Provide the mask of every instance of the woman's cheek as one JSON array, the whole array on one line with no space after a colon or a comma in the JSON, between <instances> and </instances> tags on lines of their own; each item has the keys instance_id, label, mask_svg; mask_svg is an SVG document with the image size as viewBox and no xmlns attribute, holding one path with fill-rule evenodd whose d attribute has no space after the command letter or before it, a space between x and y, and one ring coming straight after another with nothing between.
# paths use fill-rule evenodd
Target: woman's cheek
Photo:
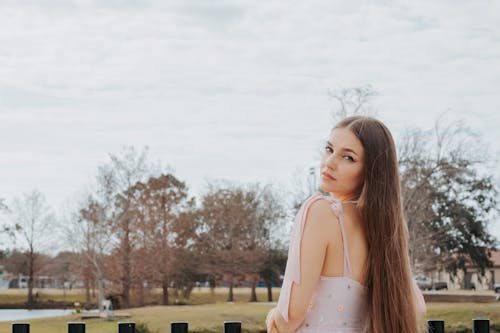
<instances>
[{"instance_id":1,"label":"woman's cheek","mask_svg":"<svg viewBox=\"0 0 500 333\"><path fill-rule=\"evenodd\" d=\"M362 169L359 173L358 171L357 178L357 187L360 188L363 186L364 179L364 175L362 171Z\"/></svg>"}]
</instances>

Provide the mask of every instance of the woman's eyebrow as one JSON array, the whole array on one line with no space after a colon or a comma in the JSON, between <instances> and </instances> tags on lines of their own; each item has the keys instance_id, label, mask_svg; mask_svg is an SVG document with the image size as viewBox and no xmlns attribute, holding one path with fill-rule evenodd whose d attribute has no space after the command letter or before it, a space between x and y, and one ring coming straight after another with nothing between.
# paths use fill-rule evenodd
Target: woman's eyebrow
<instances>
[{"instance_id":1,"label":"woman's eyebrow","mask_svg":"<svg viewBox=\"0 0 500 333\"><path fill-rule=\"evenodd\" d=\"M357 156L359 156L353 149L349 148L341 148L341 150L353 153L354 154ZM328 145L333 147L333 144L331 142L327 141L327 143Z\"/></svg>"}]
</instances>

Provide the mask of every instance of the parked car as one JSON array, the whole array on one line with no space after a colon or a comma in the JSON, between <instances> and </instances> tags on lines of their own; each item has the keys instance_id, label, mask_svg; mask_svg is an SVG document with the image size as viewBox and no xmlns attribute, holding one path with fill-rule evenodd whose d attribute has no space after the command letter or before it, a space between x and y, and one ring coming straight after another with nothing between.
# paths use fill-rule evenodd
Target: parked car
<instances>
[{"instance_id":1,"label":"parked car","mask_svg":"<svg viewBox=\"0 0 500 333\"><path fill-rule=\"evenodd\" d=\"M423 290L428 290L432 288L432 280L429 278L425 276L416 276L413 278L419 288Z\"/></svg>"},{"instance_id":2,"label":"parked car","mask_svg":"<svg viewBox=\"0 0 500 333\"><path fill-rule=\"evenodd\" d=\"M500 283L495 283L493 288L496 293L500 293Z\"/></svg>"},{"instance_id":3,"label":"parked car","mask_svg":"<svg viewBox=\"0 0 500 333\"><path fill-rule=\"evenodd\" d=\"M432 288L434 290L439 290L443 289L447 290L448 289L447 282L442 281L438 281L433 283Z\"/></svg>"}]
</instances>

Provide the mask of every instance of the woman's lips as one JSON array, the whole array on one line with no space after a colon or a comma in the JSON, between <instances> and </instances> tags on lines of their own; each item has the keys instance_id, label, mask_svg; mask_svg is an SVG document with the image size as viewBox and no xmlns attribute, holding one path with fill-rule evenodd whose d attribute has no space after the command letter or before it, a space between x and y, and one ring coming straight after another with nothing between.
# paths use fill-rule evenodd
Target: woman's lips
<instances>
[{"instance_id":1,"label":"woman's lips","mask_svg":"<svg viewBox=\"0 0 500 333\"><path fill-rule=\"evenodd\" d=\"M328 180L335 180L335 178L327 173L324 172L321 174L323 179Z\"/></svg>"}]
</instances>

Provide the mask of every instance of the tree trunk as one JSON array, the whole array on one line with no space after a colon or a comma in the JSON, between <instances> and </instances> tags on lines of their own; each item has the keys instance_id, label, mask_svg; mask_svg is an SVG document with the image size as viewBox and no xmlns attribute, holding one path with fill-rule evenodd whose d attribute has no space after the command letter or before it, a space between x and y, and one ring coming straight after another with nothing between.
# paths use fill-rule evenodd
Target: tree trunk
<instances>
[{"instance_id":1,"label":"tree trunk","mask_svg":"<svg viewBox=\"0 0 500 333\"><path fill-rule=\"evenodd\" d=\"M34 302L33 294L34 274L34 253L30 251L28 261L29 266L28 271L28 309L32 309Z\"/></svg>"},{"instance_id":2,"label":"tree trunk","mask_svg":"<svg viewBox=\"0 0 500 333\"><path fill-rule=\"evenodd\" d=\"M122 281L123 292L122 293L122 308L129 308L130 306L130 283L129 281L130 279L127 273L125 273L125 275Z\"/></svg>"},{"instance_id":3,"label":"tree trunk","mask_svg":"<svg viewBox=\"0 0 500 333\"><path fill-rule=\"evenodd\" d=\"M130 233L129 227L129 223L127 220L127 224L125 230L125 235L123 241L123 249L122 247L123 255L123 262L122 269L123 267L122 284L122 308L130 308L130 295L131 279L130 272L131 269L130 264L130 257L131 251L129 235Z\"/></svg>"},{"instance_id":4,"label":"tree trunk","mask_svg":"<svg viewBox=\"0 0 500 333\"><path fill-rule=\"evenodd\" d=\"M138 306L143 306L144 304L144 286L142 282L139 282L138 287L138 296L137 298Z\"/></svg>"},{"instance_id":5,"label":"tree trunk","mask_svg":"<svg viewBox=\"0 0 500 333\"><path fill-rule=\"evenodd\" d=\"M88 277L85 280L85 303L84 308L89 310L91 301L90 289L90 285Z\"/></svg>"},{"instance_id":6,"label":"tree trunk","mask_svg":"<svg viewBox=\"0 0 500 333\"><path fill-rule=\"evenodd\" d=\"M163 305L168 305L169 301L168 289L169 283L168 272L169 274L169 267L168 244L167 239L168 231L167 224L166 199L163 194L161 197L161 206L162 218L161 225L162 229L161 242L161 254L162 266L161 270L163 277L162 276L163 299Z\"/></svg>"},{"instance_id":7,"label":"tree trunk","mask_svg":"<svg viewBox=\"0 0 500 333\"><path fill-rule=\"evenodd\" d=\"M101 314L104 310L103 306L104 296L104 279L101 271L99 267L96 271L96 276L98 291L98 305L99 311Z\"/></svg>"},{"instance_id":8,"label":"tree trunk","mask_svg":"<svg viewBox=\"0 0 500 333\"><path fill-rule=\"evenodd\" d=\"M266 283L267 291L267 296L268 302L273 302L272 287L272 286L271 282L267 281Z\"/></svg>"},{"instance_id":9,"label":"tree trunk","mask_svg":"<svg viewBox=\"0 0 500 333\"><path fill-rule=\"evenodd\" d=\"M84 307L85 309L89 309L90 307L91 298L90 291L90 268L88 264L87 263L87 267L85 269L84 278L85 298L85 302Z\"/></svg>"},{"instance_id":10,"label":"tree trunk","mask_svg":"<svg viewBox=\"0 0 500 333\"><path fill-rule=\"evenodd\" d=\"M183 297L186 301L187 300L189 299L194 286L192 282L189 282L187 286L183 290Z\"/></svg>"},{"instance_id":11,"label":"tree trunk","mask_svg":"<svg viewBox=\"0 0 500 333\"><path fill-rule=\"evenodd\" d=\"M162 281L163 295L163 305L168 305L169 301L168 288L168 281L169 280L165 279Z\"/></svg>"},{"instance_id":12,"label":"tree trunk","mask_svg":"<svg viewBox=\"0 0 500 333\"><path fill-rule=\"evenodd\" d=\"M230 302L234 302L233 287L233 281L232 276L230 282L229 287L229 291L228 300L226 301Z\"/></svg>"},{"instance_id":13,"label":"tree trunk","mask_svg":"<svg viewBox=\"0 0 500 333\"><path fill-rule=\"evenodd\" d=\"M253 277L252 280L251 291L251 295L250 302L257 302L256 287L256 277Z\"/></svg>"}]
</instances>

